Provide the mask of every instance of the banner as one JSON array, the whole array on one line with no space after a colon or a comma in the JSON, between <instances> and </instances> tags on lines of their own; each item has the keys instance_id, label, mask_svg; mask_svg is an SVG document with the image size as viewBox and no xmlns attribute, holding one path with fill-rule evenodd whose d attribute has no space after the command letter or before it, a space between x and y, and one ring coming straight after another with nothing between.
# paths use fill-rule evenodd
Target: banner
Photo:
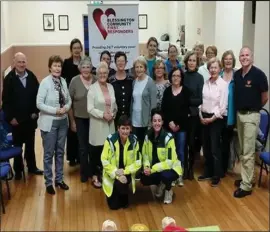
<instances>
[{"instance_id":1,"label":"banner","mask_svg":"<svg viewBox=\"0 0 270 232\"><path fill-rule=\"evenodd\" d=\"M123 5L117 4L113 4L93 5L89 4L88 6L89 34L89 54L92 60L93 66L96 67L100 62L100 55L102 51L107 50L111 53L112 57L112 62L111 67L115 69L114 60L114 54L118 51L122 51L126 53L128 62L126 68L128 69L133 66L133 62L139 55L138 20L138 4L127 4Z\"/></svg>"}]
</instances>

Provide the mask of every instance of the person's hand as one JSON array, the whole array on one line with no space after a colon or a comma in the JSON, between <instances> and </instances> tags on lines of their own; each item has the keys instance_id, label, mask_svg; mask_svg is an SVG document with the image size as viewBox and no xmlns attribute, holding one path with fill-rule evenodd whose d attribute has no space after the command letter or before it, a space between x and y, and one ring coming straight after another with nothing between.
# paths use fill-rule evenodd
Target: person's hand
<instances>
[{"instance_id":1,"label":"person's hand","mask_svg":"<svg viewBox=\"0 0 270 232\"><path fill-rule=\"evenodd\" d=\"M31 115L31 119L33 119L33 120L37 118L38 116L38 115L34 113Z\"/></svg>"},{"instance_id":2,"label":"person's hand","mask_svg":"<svg viewBox=\"0 0 270 232\"><path fill-rule=\"evenodd\" d=\"M151 173L151 169L148 167L147 166L144 170L144 174L147 176L149 176Z\"/></svg>"},{"instance_id":3,"label":"person's hand","mask_svg":"<svg viewBox=\"0 0 270 232\"><path fill-rule=\"evenodd\" d=\"M120 176L124 175L124 170L122 169L118 169L116 172L117 177L118 176Z\"/></svg>"},{"instance_id":4,"label":"person's hand","mask_svg":"<svg viewBox=\"0 0 270 232\"><path fill-rule=\"evenodd\" d=\"M76 132L77 132L75 120L72 121L70 127L71 125L71 131Z\"/></svg>"},{"instance_id":5,"label":"person's hand","mask_svg":"<svg viewBox=\"0 0 270 232\"><path fill-rule=\"evenodd\" d=\"M202 118L200 120L203 125L207 125L207 123L206 119Z\"/></svg>"},{"instance_id":6,"label":"person's hand","mask_svg":"<svg viewBox=\"0 0 270 232\"><path fill-rule=\"evenodd\" d=\"M12 126L16 126L19 125L18 120L17 122L16 118L13 118L10 122L10 123Z\"/></svg>"},{"instance_id":7,"label":"person's hand","mask_svg":"<svg viewBox=\"0 0 270 232\"><path fill-rule=\"evenodd\" d=\"M107 112L104 112L103 117L107 122L108 120L108 122L112 120L112 116L111 113Z\"/></svg>"},{"instance_id":8,"label":"person's hand","mask_svg":"<svg viewBox=\"0 0 270 232\"><path fill-rule=\"evenodd\" d=\"M62 109L61 107L59 113L60 111L60 115L64 115L66 112L66 110L64 106Z\"/></svg>"},{"instance_id":9,"label":"person's hand","mask_svg":"<svg viewBox=\"0 0 270 232\"><path fill-rule=\"evenodd\" d=\"M174 122L172 120L169 124L170 129L171 128L174 128L176 126Z\"/></svg>"},{"instance_id":10,"label":"person's hand","mask_svg":"<svg viewBox=\"0 0 270 232\"><path fill-rule=\"evenodd\" d=\"M211 118L208 118L204 119L204 120L206 124L207 125L212 123L213 121L213 119Z\"/></svg>"},{"instance_id":11,"label":"person's hand","mask_svg":"<svg viewBox=\"0 0 270 232\"><path fill-rule=\"evenodd\" d=\"M57 109L56 115L60 116L66 113L66 109L64 108L59 108L61 109Z\"/></svg>"},{"instance_id":12,"label":"person's hand","mask_svg":"<svg viewBox=\"0 0 270 232\"><path fill-rule=\"evenodd\" d=\"M121 175L123 176L120 176L118 180L123 184L126 184L127 183L127 179L125 175Z\"/></svg>"}]
</instances>

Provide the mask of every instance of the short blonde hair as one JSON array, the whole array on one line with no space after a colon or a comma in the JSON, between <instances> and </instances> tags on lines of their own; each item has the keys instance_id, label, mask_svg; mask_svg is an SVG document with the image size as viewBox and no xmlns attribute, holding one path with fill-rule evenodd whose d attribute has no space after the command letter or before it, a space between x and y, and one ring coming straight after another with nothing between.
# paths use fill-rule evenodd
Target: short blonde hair
<instances>
[{"instance_id":1,"label":"short blonde hair","mask_svg":"<svg viewBox=\"0 0 270 232\"><path fill-rule=\"evenodd\" d=\"M164 60L157 60L154 65L153 68L153 80L157 80L156 79L155 71L159 66L161 63L164 67L164 79L167 80L167 75L168 75L166 71L166 67L164 62L162 61Z\"/></svg>"},{"instance_id":2,"label":"short blonde hair","mask_svg":"<svg viewBox=\"0 0 270 232\"><path fill-rule=\"evenodd\" d=\"M176 226L176 222L173 218L169 217L164 217L162 220L162 229L165 229L167 226L172 225Z\"/></svg>"},{"instance_id":3,"label":"short blonde hair","mask_svg":"<svg viewBox=\"0 0 270 232\"><path fill-rule=\"evenodd\" d=\"M104 221L102 227L102 231L117 231L117 227L114 221L109 220L105 220L107 221Z\"/></svg>"},{"instance_id":4,"label":"short blonde hair","mask_svg":"<svg viewBox=\"0 0 270 232\"><path fill-rule=\"evenodd\" d=\"M221 61L217 58L215 57L211 58L207 63L207 69L209 70L211 65L214 63L218 63L220 69L222 69Z\"/></svg>"},{"instance_id":5,"label":"short blonde hair","mask_svg":"<svg viewBox=\"0 0 270 232\"><path fill-rule=\"evenodd\" d=\"M138 63L142 64L145 68L146 71L147 69L147 64L146 60L143 56L139 56L133 63L133 68L135 69L136 64Z\"/></svg>"},{"instance_id":6,"label":"short blonde hair","mask_svg":"<svg viewBox=\"0 0 270 232\"><path fill-rule=\"evenodd\" d=\"M194 46L193 48L194 52L196 48L198 48L202 50L204 54L204 44L200 42L197 42Z\"/></svg>"},{"instance_id":7,"label":"short blonde hair","mask_svg":"<svg viewBox=\"0 0 270 232\"><path fill-rule=\"evenodd\" d=\"M101 61L96 70L97 75L102 67L103 68L107 69L108 74L109 73L109 69L108 65L105 61Z\"/></svg>"},{"instance_id":8,"label":"short blonde hair","mask_svg":"<svg viewBox=\"0 0 270 232\"><path fill-rule=\"evenodd\" d=\"M130 227L130 231L149 231L149 228L144 224L134 224Z\"/></svg>"}]
</instances>

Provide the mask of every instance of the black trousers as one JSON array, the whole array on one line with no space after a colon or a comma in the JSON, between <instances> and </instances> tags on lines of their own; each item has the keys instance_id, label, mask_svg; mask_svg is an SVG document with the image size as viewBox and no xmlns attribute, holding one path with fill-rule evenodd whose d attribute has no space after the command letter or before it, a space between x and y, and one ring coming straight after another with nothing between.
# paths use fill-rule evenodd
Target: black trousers
<instances>
[{"instance_id":1,"label":"black trousers","mask_svg":"<svg viewBox=\"0 0 270 232\"><path fill-rule=\"evenodd\" d=\"M90 167L91 165L90 172L90 177L97 176L98 176L99 180L101 180L102 169L101 156L103 148L103 144L102 146L96 146L90 145Z\"/></svg>"},{"instance_id":2,"label":"black trousers","mask_svg":"<svg viewBox=\"0 0 270 232\"><path fill-rule=\"evenodd\" d=\"M192 169L194 164L195 158L196 153L200 151L201 147L201 124L199 116L192 116L190 117L189 118L189 127L187 135L188 143L188 156L186 160L188 160L188 169Z\"/></svg>"},{"instance_id":3,"label":"black trousers","mask_svg":"<svg viewBox=\"0 0 270 232\"><path fill-rule=\"evenodd\" d=\"M230 156L230 145L233 137L234 131L233 132L234 126L228 126L227 123L227 117L224 117L223 122L224 120L223 126L224 124L221 135L222 141L222 158L223 170L224 174L226 174L228 169L228 165Z\"/></svg>"},{"instance_id":4,"label":"black trousers","mask_svg":"<svg viewBox=\"0 0 270 232\"><path fill-rule=\"evenodd\" d=\"M141 175L141 183L146 186L153 185L158 185L162 182L165 184L166 188L164 189L169 190L171 189L172 182L177 180L179 176L175 171L171 169L172 170L166 170L164 171L151 174L148 176L144 174Z\"/></svg>"},{"instance_id":5,"label":"black trousers","mask_svg":"<svg viewBox=\"0 0 270 232\"><path fill-rule=\"evenodd\" d=\"M13 126L12 129L13 142L14 146L22 147L24 143L25 145L24 157L27 163L28 171L35 171L37 168L36 164L35 151L35 129L32 124L33 123L29 123L25 122L26 123L22 123L17 126ZM14 160L14 168L15 174L19 174L22 172L23 168L23 153L21 156L17 156Z\"/></svg>"},{"instance_id":6,"label":"black trousers","mask_svg":"<svg viewBox=\"0 0 270 232\"><path fill-rule=\"evenodd\" d=\"M67 137L67 145L66 150L67 156L67 160L71 162L80 162L79 155L79 147L78 140L76 132L73 132L69 126Z\"/></svg>"},{"instance_id":7,"label":"black trousers","mask_svg":"<svg viewBox=\"0 0 270 232\"><path fill-rule=\"evenodd\" d=\"M142 148L145 137L147 131L147 127L133 127L132 129L133 135L134 133L137 137L139 144L139 149L141 153L142 149Z\"/></svg>"},{"instance_id":8,"label":"black trousers","mask_svg":"<svg viewBox=\"0 0 270 232\"><path fill-rule=\"evenodd\" d=\"M128 196L129 189L129 185L131 181L131 176L129 175L126 176L127 180L127 182L128 183L124 184L117 180L115 180L113 188L113 192L111 196L109 197L107 197L107 202L110 209L115 210L122 208L127 207L129 203Z\"/></svg>"},{"instance_id":9,"label":"black trousers","mask_svg":"<svg viewBox=\"0 0 270 232\"><path fill-rule=\"evenodd\" d=\"M221 142L221 134L223 127L224 121L221 119L216 119L215 121L210 124L206 125L203 125L203 151L205 159L204 174L204 176L216 178L221 178L223 175L222 157ZM202 113L204 118L209 118L213 116L211 115Z\"/></svg>"},{"instance_id":10,"label":"black trousers","mask_svg":"<svg viewBox=\"0 0 270 232\"><path fill-rule=\"evenodd\" d=\"M79 149L80 167L80 173L81 179L88 179L88 178L90 175L91 166L90 165L90 154L89 135L89 119L75 117L77 132L78 141L79 145Z\"/></svg>"}]
</instances>

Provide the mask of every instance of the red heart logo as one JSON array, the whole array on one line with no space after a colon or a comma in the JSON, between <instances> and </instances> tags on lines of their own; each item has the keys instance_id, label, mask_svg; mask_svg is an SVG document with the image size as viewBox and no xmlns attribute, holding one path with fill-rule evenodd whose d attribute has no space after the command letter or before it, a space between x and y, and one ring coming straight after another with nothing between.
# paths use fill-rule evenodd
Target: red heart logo
<instances>
[{"instance_id":1,"label":"red heart logo","mask_svg":"<svg viewBox=\"0 0 270 232\"><path fill-rule=\"evenodd\" d=\"M98 8L93 11L93 18L96 24L104 39L106 39L107 35L108 35L107 31L104 27L101 21L101 17L104 13L100 8ZM113 15L116 16L116 15L115 11L111 8L108 8L105 12L105 14L108 18L109 15Z\"/></svg>"}]
</instances>

